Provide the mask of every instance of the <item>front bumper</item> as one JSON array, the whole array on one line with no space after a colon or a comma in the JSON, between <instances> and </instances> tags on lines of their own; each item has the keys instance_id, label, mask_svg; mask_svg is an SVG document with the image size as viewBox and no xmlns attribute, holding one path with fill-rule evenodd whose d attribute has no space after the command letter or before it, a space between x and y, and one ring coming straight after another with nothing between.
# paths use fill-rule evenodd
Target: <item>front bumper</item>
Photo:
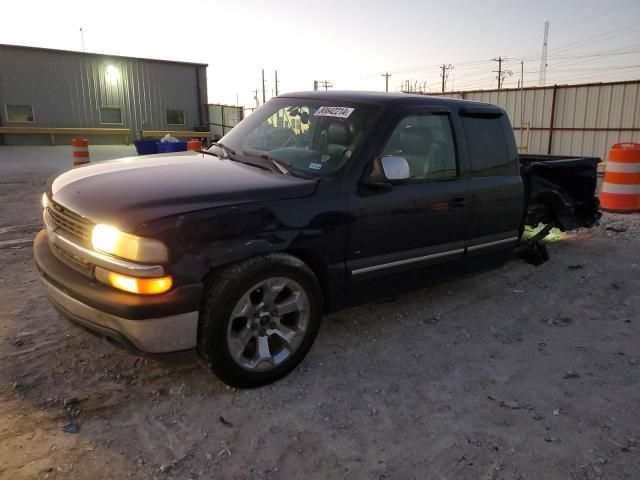
<instances>
[{"instance_id":1,"label":"front bumper","mask_svg":"<svg viewBox=\"0 0 640 480\"><path fill-rule=\"evenodd\" d=\"M121 292L100 283L91 280L72 269L56 258L49 247L46 231L42 230L34 239L34 258L47 295L54 308L66 318L98 334L109 338L124 346L147 353L164 353L190 349L195 347L197 342L198 308L202 292L202 284L181 286L161 295L138 295Z\"/></svg>"}]
</instances>

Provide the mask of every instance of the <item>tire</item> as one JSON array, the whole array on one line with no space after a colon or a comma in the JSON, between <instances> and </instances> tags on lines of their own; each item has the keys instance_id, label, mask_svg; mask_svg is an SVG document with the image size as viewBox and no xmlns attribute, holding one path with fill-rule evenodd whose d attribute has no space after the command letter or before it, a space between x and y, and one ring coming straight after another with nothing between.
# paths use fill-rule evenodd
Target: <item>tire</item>
<instances>
[{"instance_id":1,"label":"tire","mask_svg":"<svg viewBox=\"0 0 640 480\"><path fill-rule=\"evenodd\" d=\"M318 281L311 269L298 258L282 253L273 253L226 266L213 273L206 285L199 317L198 340L197 348L200 358L222 381L231 386L241 388L252 388L271 383L285 376L299 364L311 348L319 329L322 313L322 296Z\"/></svg>"}]
</instances>

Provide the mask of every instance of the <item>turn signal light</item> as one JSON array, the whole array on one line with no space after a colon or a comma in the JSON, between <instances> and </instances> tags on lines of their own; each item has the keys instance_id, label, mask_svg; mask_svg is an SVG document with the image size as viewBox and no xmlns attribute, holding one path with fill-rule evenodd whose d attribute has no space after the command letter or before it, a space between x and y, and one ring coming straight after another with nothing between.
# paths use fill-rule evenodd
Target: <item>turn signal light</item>
<instances>
[{"instance_id":1,"label":"turn signal light","mask_svg":"<svg viewBox=\"0 0 640 480\"><path fill-rule=\"evenodd\" d=\"M97 280L112 286L117 289L133 293L145 295L161 294L171 289L173 283L171 276L158 277L154 278L141 278L133 277L105 270L97 266L95 272Z\"/></svg>"}]
</instances>

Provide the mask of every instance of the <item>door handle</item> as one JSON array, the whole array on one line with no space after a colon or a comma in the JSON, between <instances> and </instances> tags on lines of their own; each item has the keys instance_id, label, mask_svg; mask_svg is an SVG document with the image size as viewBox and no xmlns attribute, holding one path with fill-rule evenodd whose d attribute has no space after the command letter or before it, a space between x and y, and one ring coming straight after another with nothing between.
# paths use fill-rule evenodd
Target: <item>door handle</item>
<instances>
[{"instance_id":1,"label":"door handle","mask_svg":"<svg viewBox=\"0 0 640 480\"><path fill-rule=\"evenodd\" d=\"M461 208L467 205L467 202L464 196L459 196L458 197L454 197L450 202L451 208Z\"/></svg>"}]
</instances>

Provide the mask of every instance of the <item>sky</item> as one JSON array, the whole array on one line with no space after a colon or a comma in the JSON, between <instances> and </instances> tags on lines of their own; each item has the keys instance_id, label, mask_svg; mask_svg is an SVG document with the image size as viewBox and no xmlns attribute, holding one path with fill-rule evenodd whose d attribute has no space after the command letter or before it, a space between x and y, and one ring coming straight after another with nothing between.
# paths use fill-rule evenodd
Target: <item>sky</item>
<instances>
[{"instance_id":1,"label":"sky","mask_svg":"<svg viewBox=\"0 0 640 480\"><path fill-rule=\"evenodd\" d=\"M568 84L640 79L640 0L527 0L454 0L437 2L426 0L212 0L150 1L0 0L0 43L82 51L81 28L86 52L208 63L208 90L209 102L255 106L254 90L261 90L261 69L265 69L267 100L275 93L274 69L278 71L279 93L313 89L313 80L329 80L336 89L385 91L384 73L389 72L389 91L401 91L401 85L432 91L441 91L440 64L453 65L447 72L446 91L497 87L495 58L503 56L504 88L517 87L523 67L524 86L538 85L545 21L550 21L546 84Z\"/></svg>"}]
</instances>

